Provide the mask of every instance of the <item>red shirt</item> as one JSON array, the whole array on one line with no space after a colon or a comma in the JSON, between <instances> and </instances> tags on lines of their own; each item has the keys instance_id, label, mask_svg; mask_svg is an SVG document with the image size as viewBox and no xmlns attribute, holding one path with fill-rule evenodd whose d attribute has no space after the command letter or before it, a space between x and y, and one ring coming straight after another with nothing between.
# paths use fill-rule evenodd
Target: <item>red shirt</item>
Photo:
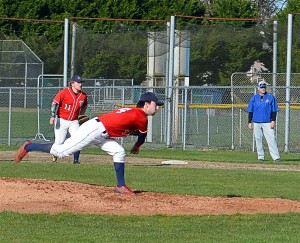
<instances>
[{"instance_id":1,"label":"red shirt","mask_svg":"<svg viewBox=\"0 0 300 243\"><path fill-rule=\"evenodd\" d=\"M103 124L107 132L110 137L125 137L138 129L141 133L147 133L148 119L146 113L140 108L120 108L118 109L106 114L99 115L99 119Z\"/></svg>"},{"instance_id":2,"label":"red shirt","mask_svg":"<svg viewBox=\"0 0 300 243\"><path fill-rule=\"evenodd\" d=\"M77 120L81 108L86 107L88 104L87 97L86 93L80 91L77 95L73 92L71 87L62 90L54 97L53 102L57 103L59 106L57 112L57 116L66 120Z\"/></svg>"}]
</instances>

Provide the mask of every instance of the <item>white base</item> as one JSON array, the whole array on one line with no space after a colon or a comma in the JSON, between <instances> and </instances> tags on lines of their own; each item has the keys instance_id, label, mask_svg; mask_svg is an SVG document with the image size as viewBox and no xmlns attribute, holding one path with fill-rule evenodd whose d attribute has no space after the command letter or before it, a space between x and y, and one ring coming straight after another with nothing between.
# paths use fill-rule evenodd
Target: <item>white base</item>
<instances>
[{"instance_id":1,"label":"white base","mask_svg":"<svg viewBox=\"0 0 300 243\"><path fill-rule=\"evenodd\" d=\"M168 165L184 165L188 164L188 162L179 160L167 160L169 161L165 161L161 162L161 164Z\"/></svg>"}]
</instances>

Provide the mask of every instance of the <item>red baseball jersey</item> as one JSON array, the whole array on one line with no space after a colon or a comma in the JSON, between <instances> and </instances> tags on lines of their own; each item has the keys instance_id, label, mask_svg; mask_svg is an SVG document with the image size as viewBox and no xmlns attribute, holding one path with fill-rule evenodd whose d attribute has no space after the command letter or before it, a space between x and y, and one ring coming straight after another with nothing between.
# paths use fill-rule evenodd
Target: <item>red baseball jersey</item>
<instances>
[{"instance_id":1,"label":"red baseball jersey","mask_svg":"<svg viewBox=\"0 0 300 243\"><path fill-rule=\"evenodd\" d=\"M53 102L57 103L59 106L57 112L57 116L66 120L70 120L70 121L78 119L78 116L81 108L86 107L88 104L87 97L86 93L80 91L77 95L73 92L71 87L62 90L54 97Z\"/></svg>"},{"instance_id":2,"label":"red baseball jersey","mask_svg":"<svg viewBox=\"0 0 300 243\"><path fill-rule=\"evenodd\" d=\"M109 113L100 115L99 119L103 124L107 132L110 137L125 137L138 129L141 133L147 133L148 119L146 113L140 108L120 108Z\"/></svg>"}]
</instances>

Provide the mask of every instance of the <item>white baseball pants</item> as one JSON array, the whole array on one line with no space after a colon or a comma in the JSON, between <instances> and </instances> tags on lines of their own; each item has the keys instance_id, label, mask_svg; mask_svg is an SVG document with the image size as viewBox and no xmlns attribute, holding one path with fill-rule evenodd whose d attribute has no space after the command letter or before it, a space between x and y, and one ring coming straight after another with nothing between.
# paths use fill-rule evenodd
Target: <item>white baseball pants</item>
<instances>
[{"instance_id":1,"label":"white baseball pants","mask_svg":"<svg viewBox=\"0 0 300 243\"><path fill-rule=\"evenodd\" d=\"M275 160L280 159L280 155L278 149L275 136L275 129L271 129L270 124L271 123L253 123L254 125L253 127L256 144L258 159L264 159L263 139L263 135L264 136L267 142L269 149L270 154L273 160Z\"/></svg>"},{"instance_id":2,"label":"white baseball pants","mask_svg":"<svg viewBox=\"0 0 300 243\"><path fill-rule=\"evenodd\" d=\"M113 162L121 163L125 163L125 151L123 147L113 138L109 138L103 125L96 116L96 118L91 119L80 126L76 132L62 144L58 144L54 143L50 151L51 154L60 158L72 155L73 153L81 150L88 147L95 146L99 147L101 149L106 152L113 157Z\"/></svg>"},{"instance_id":3,"label":"white baseball pants","mask_svg":"<svg viewBox=\"0 0 300 243\"><path fill-rule=\"evenodd\" d=\"M55 140L54 144L61 144L65 141L67 137L67 133L69 132L71 136L75 134L75 133L79 127L79 125L78 120L69 121L58 117L56 117L55 126L54 125Z\"/></svg>"}]
</instances>

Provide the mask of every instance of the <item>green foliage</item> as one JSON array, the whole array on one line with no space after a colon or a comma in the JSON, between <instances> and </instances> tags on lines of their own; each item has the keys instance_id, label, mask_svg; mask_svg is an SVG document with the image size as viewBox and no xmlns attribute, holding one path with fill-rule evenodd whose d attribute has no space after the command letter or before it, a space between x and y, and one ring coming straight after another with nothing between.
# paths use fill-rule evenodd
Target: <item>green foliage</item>
<instances>
[{"instance_id":1,"label":"green foliage","mask_svg":"<svg viewBox=\"0 0 300 243\"><path fill-rule=\"evenodd\" d=\"M97 77L135 79L135 84L139 84L146 79L147 65L147 32L134 30L130 31L126 30L112 33L103 33L96 35L81 29L78 29L79 38L83 46L82 48L77 50L78 56L76 64L76 70L81 73L83 73L83 76L92 78Z\"/></svg>"},{"instance_id":2,"label":"green foliage","mask_svg":"<svg viewBox=\"0 0 300 243\"><path fill-rule=\"evenodd\" d=\"M268 67L272 67L272 53L270 49L264 48L264 43L268 43L268 47L273 45L266 40L271 40L271 38L263 38L260 33L260 31L264 31L268 27L257 26L250 28L237 27L231 25L220 24L213 26L201 26L198 31L193 31L191 37L191 62L190 79L192 85L201 85L206 83L216 85L230 85L230 78L233 72L247 72L255 60L260 60Z\"/></svg>"},{"instance_id":3,"label":"green foliage","mask_svg":"<svg viewBox=\"0 0 300 243\"><path fill-rule=\"evenodd\" d=\"M48 20L61 20L61 23L44 23L20 21L4 21L0 23L1 30L6 34L5 38L20 38L24 40L32 49L45 63L45 73L62 73L63 64L62 66L64 25L63 21L65 17L113 18L118 19L153 19L168 20L172 14L199 15L204 15L205 10L204 5L195 0L182 1L176 2L154 0L150 1L142 0L134 0L108 1L98 0L94 1L76 0L49 1L45 0L39 1L26 0L22 1L18 0L6 1L5 0L0 3L0 11L2 17L22 18ZM120 56L109 53L112 50L108 48L103 48L97 52L91 46L89 42L85 44L80 45L77 51L77 56L76 71L88 77L125 78L133 78L137 85L146 79L146 45L141 45L144 49L143 53L136 53L133 49L125 55ZM137 24L133 22L105 21L97 21L93 22L81 21L80 24L94 31L108 31L124 29L131 27L141 29L156 29L159 25L145 22ZM127 41L132 41L123 37L121 43L112 43L108 42L109 47L116 46L120 50L125 50L129 46ZM140 46L136 39L136 50ZM79 54L85 52L85 57ZM16 33L13 37L12 33Z\"/></svg>"},{"instance_id":4,"label":"green foliage","mask_svg":"<svg viewBox=\"0 0 300 243\"><path fill-rule=\"evenodd\" d=\"M83 76L88 77L99 77L114 78L112 77L118 78L120 78L115 75L118 68L118 67L115 61L117 57L114 56L110 53L106 51L101 51L93 57L90 61L86 62L84 67L85 73L84 71Z\"/></svg>"},{"instance_id":5,"label":"green foliage","mask_svg":"<svg viewBox=\"0 0 300 243\"><path fill-rule=\"evenodd\" d=\"M141 56L137 54L135 55L131 55L127 60L125 59L120 59L119 62L120 66L119 73L120 78L132 78L134 79L134 83L135 85L139 85L140 83L146 79L146 67L147 63L146 60L145 55Z\"/></svg>"},{"instance_id":6,"label":"green foliage","mask_svg":"<svg viewBox=\"0 0 300 243\"><path fill-rule=\"evenodd\" d=\"M290 1L286 1L286 6L283 10L278 13L277 18L279 21L283 23L287 23L288 20L287 15L290 13L299 13L300 11L300 5L298 0L288 0ZM293 16L296 17L294 20L295 20L299 23L300 22L300 18L297 18L297 16L298 15Z\"/></svg>"},{"instance_id":7,"label":"green foliage","mask_svg":"<svg viewBox=\"0 0 300 243\"><path fill-rule=\"evenodd\" d=\"M214 8L214 17L229 18L254 18L258 16L256 5L250 0L218 0L220 1L215 1ZM250 21L240 21L238 22L233 22L230 24L241 26L249 27L256 24L255 22L251 23Z\"/></svg>"},{"instance_id":8,"label":"green foliage","mask_svg":"<svg viewBox=\"0 0 300 243\"><path fill-rule=\"evenodd\" d=\"M128 37L127 32L137 33L136 30L153 31L166 30L166 23L138 22L125 21L126 19L170 21L170 15L205 16L224 18L253 18L261 16L262 10L257 1L245 0L228 0L210 1L188 0L175 1L159 0L128 0L110 1L98 0L93 1L81 0L42 0L38 1L28 0L3 0L0 4L0 13L2 17L25 18L47 20L60 20L60 23L44 23L21 21L0 21L1 39L23 39L42 60L45 64L45 73L63 73L63 50L64 18L77 17L124 19L120 21L94 21L72 20L71 24L77 23L81 26L95 33L106 33L100 36L105 40L80 37L80 43L76 50L75 71L89 78L134 78L135 84L139 84L146 79L147 65L147 49L146 36L142 37L138 34L136 38ZM195 29L210 28L211 32L201 32L191 36L190 85L230 85L230 75L235 72L247 72L254 61L259 60L271 71L272 63L272 30L271 21L228 21L216 20L188 19L176 17L176 29L194 31ZM285 25L288 12L299 12L299 4L297 0L292 0L287 2L287 7L278 16L281 25ZM278 71L283 73L286 68L285 60L286 52L285 38L279 38ZM299 41L295 37L292 72L298 72L300 65L300 52L298 51ZM120 43L109 37L109 33L120 33ZM259 35L259 28L265 28L265 39ZM300 22L299 18L295 18L295 22ZM252 30L257 33L249 34ZM263 45L269 47L264 49Z\"/></svg>"}]
</instances>

